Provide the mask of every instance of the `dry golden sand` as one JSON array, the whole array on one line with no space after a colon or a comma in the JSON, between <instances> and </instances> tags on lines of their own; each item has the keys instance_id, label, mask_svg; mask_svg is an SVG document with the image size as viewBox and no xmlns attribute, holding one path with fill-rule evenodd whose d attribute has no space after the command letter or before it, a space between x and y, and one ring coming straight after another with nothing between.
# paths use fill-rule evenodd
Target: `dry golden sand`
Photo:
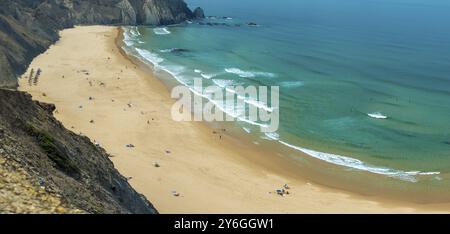
<instances>
[{"instance_id":1,"label":"dry golden sand","mask_svg":"<svg viewBox=\"0 0 450 234\"><path fill-rule=\"evenodd\" d=\"M26 91L32 94L34 99L55 104L57 108L55 115L68 129L85 135L102 146L113 156L112 160L120 172L127 177L131 177L130 182L137 191L144 194L161 213L348 213L352 212L375 213L411 212L424 211L418 205L398 202L376 201L357 195L309 183L301 178L290 176L295 169L285 160L273 155L267 155L253 147L249 147L229 137L225 137L221 140L205 124L189 122L174 122L169 115L173 102L166 87L148 72L142 70L121 54L115 42L119 30L115 27L89 26L65 30L61 32L61 40L33 61L28 71L20 81L20 90ZM36 85L29 85L28 78L31 69L37 70L39 67L43 71ZM270 193L287 183L291 188L291 195L283 197ZM133 144L136 148L127 148L126 144ZM181 196L174 196L174 190ZM159 164L158 168L154 166L155 162Z\"/></svg>"}]
</instances>

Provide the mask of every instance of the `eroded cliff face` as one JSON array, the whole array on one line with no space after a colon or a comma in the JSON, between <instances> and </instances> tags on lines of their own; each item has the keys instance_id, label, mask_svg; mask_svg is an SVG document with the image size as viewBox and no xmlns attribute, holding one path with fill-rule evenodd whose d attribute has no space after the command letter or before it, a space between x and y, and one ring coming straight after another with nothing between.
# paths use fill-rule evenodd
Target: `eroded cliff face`
<instances>
[{"instance_id":1,"label":"eroded cliff face","mask_svg":"<svg viewBox=\"0 0 450 234\"><path fill-rule=\"evenodd\" d=\"M176 23L181 22L187 19L191 19L195 16L189 9L184 1L174 0L146 0L142 1L138 0L128 0L137 6L137 24L151 25L172 24Z\"/></svg>"},{"instance_id":2,"label":"eroded cliff face","mask_svg":"<svg viewBox=\"0 0 450 234\"><path fill-rule=\"evenodd\" d=\"M192 12L187 6L185 2L181 0L101 0L96 2L83 0L73 1L66 0L61 3L63 5L68 9L69 16L75 24L109 24L132 25L140 24L141 25L150 25L173 24L181 22L188 19L192 19L194 16Z\"/></svg>"},{"instance_id":3,"label":"eroded cliff face","mask_svg":"<svg viewBox=\"0 0 450 234\"><path fill-rule=\"evenodd\" d=\"M17 86L17 76L22 74L33 58L44 51L58 39L58 30L79 25L105 24L110 25L150 25L173 24L197 17L182 0L69 0L0 0L0 87L6 87L13 88Z\"/></svg>"},{"instance_id":4,"label":"eroded cliff face","mask_svg":"<svg viewBox=\"0 0 450 234\"><path fill-rule=\"evenodd\" d=\"M149 202L132 188L126 179L116 170L107 153L101 148L92 144L88 138L73 133L65 129L62 124L53 117L52 113L56 107L52 105L32 101L31 95L21 92L0 89L0 171L8 171L13 172L21 170L28 178L19 177L17 181L10 180L6 181L0 179L0 212L25 212L58 213L72 212L76 209L88 213L153 213L157 212ZM50 197L52 201L42 205L38 210L32 210L28 204L33 204L41 200L43 196ZM8 193L8 187L13 191L20 189L24 194L20 194ZM15 170L8 169L4 165L15 165ZM42 191L36 193L35 187ZM7 201L14 200L13 205ZM2 194L11 194L6 197Z\"/></svg>"}]
</instances>

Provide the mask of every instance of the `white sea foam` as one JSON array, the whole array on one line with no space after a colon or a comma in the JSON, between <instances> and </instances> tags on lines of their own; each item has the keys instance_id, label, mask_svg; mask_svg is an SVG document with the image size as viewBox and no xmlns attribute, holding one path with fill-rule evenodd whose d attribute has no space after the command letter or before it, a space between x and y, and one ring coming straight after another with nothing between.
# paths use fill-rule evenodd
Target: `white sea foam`
<instances>
[{"instance_id":1,"label":"white sea foam","mask_svg":"<svg viewBox=\"0 0 450 234\"><path fill-rule=\"evenodd\" d=\"M155 34L160 35L167 35L172 33L165 27L162 28L154 28L153 30Z\"/></svg>"},{"instance_id":2,"label":"white sea foam","mask_svg":"<svg viewBox=\"0 0 450 234\"><path fill-rule=\"evenodd\" d=\"M212 103L219 109L223 112L232 117L240 120L244 120L244 118L242 117L245 113L245 111L243 108L234 106L235 105L228 105L228 103L224 102L218 102L215 100L210 98L206 95L200 93L196 91L193 92L193 93L207 99ZM249 120L248 123L252 124L251 120L250 122Z\"/></svg>"},{"instance_id":3,"label":"white sea foam","mask_svg":"<svg viewBox=\"0 0 450 234\"><path fill-rule=\"evenodd\" d=\"M208 79L210 79L217 76L217 74L208 74L202 73L200 74L203 78Z\"/></svg>"},{"instance_id":4,"label":"white sea foam","mask_svg":"<svg viewBox=\"0 0 450 234\"><path fill-rule=\"evenodd\" d=\"M439 172L418 172L419 175L438 175L441 173Z\"/></svg>"},{"instance_id":5,"label":"white sea foam","mask_svg":"<svg viewBox=\"0 0 450 234\"><path fill-rule=\"evenodd\" d=\"M250 72L246 72L241 70L237 68L229 68L225 69L226 72L239 75L241 77L245 77L249 78L250 77L254 77L254 74Z\"/></svg>"},{"instance_id":6,"label":"white sea foam","mask_svg":"<svg viewBox=\"0 0 450 234\"><path fill-rule=\"evenodd\" d=\"M126 45L130 47L133 45L136 40L132 33L131 34L131 30L132 29L124 27L126 28L122 28L124 29L123 34L124 39L123 40Z\"/></svg>"},{"instance_id":7,"label":"white sea foam","mask_svg":"<svg viewBox=\"0 0 450 234\"><path fill-rule=\"evenodd\" d=\"M176 79L179 83L185 86L191 88L189 89L198 95L202 95L199 93L192 88L189 84L192 79L188 77L183 76L182 73L187 69L183 66L172 64L161 64L166 61L165 60L155 53L153 53L147 50L133 47L130 48L137 52L136 56L142 60L147 63L149 63L154 66L155 70L155 71L162 70L166 72Z\"/></svg>"},{"instance_id":8,"label":"white sea foam","mask_svg":"<svg viewBox=\"0 0 450 234\"><path fill-rule=\"evenodd\" d=\"M248 133L249 133L250 135L251 131L249 128L243 127L243 130Z\"/></svg>"},{"instance_id":9,"label":"white sea foam","mask_svg":"<svg viewBox=\"0 0 450 234\"><path fill-rule=\"evenodd\" d=\"M231 80L226 80L216 79L211 80L218 86L222 88L223 88L233 85L233 81Z\"/></svg>"},{"instance_id":10,"label":"white sea foam","mask_svg":"<svg viewBox=\"0 0 450 234\"><path fill-rule=\"evenodd\" d=\"M295 88L304 86L304 83L301 81L283 81L285 82L281 82L280 81L279 86L287 88Z\"/></svg>"},{"instance_id":11,"label":"white sea foam","mask_svg":"<svg viewBox=\"0 0 450 234\"><path fill-rule=\"evenodd\" d=\"M158 50L162 53L166 53L179 52L183 52L187 51L187 50L179 48L169 48L171 49L166 49Z\"/></svg>"},{"instance_id":12,"label":"white sea foam","mask_svg":"<svg viewBox=\"0 0 450 234\"><path fill-rule=\"evenodd\" d=\"M142 57L146 60L152 63L155 67L157 66L165 60L157 55L159 54L157 54L153 53L147 50L138 48L135 48L135 49L141 57Z\"/></svg>"},{"instance_id":13,"label":"white sea foam","mask_svg":"<svg viewBox=\"0 0 450 234\"><path fill-rule=\"evenodd\" d=\"M208 94L215 93L217 91L222 90L222 88L218 86L211 86L215 88L210 88L205 90L204 92Z\"/></svg>"},{"instance_id":14,"label":"white sea foam","mask_svg":"<svg viewBox=\"0 0 450 234\"><path fill-rule=\"evenodd\" d=\"M171 75L178 76L182 73L185 72L186 68L184 66L178 65L174 65L174 64L172 65L168 65L162 66L164 70L170 73Z\"/></svg>"},{"instance_id":15,"label":"white sea foam","mask_svg":"<svg viewBox=\"0 0 450 234\"><path fill-rule=\"evenodd\" d=\"M389 117L387 116L386 116L379 112L375 112L377 113L371 113L367 114L369 117L377 119L386 119Z\"/></svg>"},{"instance_id":16,"label":"white sea foam","mask_svg":"<svg viewBox=\"0 0 450 234\"><path fill-rule=\"evenodd\" d=\"M237 94L237 98L241 100L244 100L244 102L250 105L252 105L260 109L263 109L268 112L273 112L274 110L274 108L271 108L267 106L267 104L260 101L249 99L245 97L238 95ZM226 89L230 91L228 92L232 92L237 93L233 90L229 89Z\"/></svg>"},{"instance_id":17,"label":"white sea foam","mask_svg":"<svg viewBox=\"0 0 450 234\"><path fill-rule=\"evenodd\" d=\"M272 133L265 133L265 135L268 139L276 141L278 141L280 136L279 135L278 133L274 132Z\"/></svg>"},{"instance_id":18,"label":"white sea foam","mask_svg":"<svg viewBox=\"0 0 450 234\"><path fill-rule=\"evenodd\" d=\"M204 93L204 90L199 89L198 87L194 87L188 84L190 79L184 78L181 74L185 69L181 69L181 65L178 69L174 69L173 67L169 67L165 66L167 67L162 67L170 74L179 82L183 85L189 88L192 93L196 95L206 99L212 103L223 112L241 121L254 125L265 126L251 121L246 119L242 117L245 113L245 109L241 107L235 107L233 103L233 105L229 105L225 102L219 102L215 100L210 97L209 93Z\"/></svg>"},{"instance_id":19,"label":"white sea foam","mask_svg":"<svg viewBox=\"0 0 450 234\"><path fill-rule=\"evenodd\" d=\"M413 182L417 182L416 176L419 175L429 176L430 175L439 175L441 172L431 172L409 171L404 171L388 168L382 167L378 167L367 164L362 161L350 157L327 153L315 151L299 147L280 140L279 139L279 143L280 143L288 147L302 152L310 156L327 162L333 164L363 171L367 171L376 174L386 175L386 176L400 179L406 181Z\"/></svg>"},{"instance_id":20,"label":"white sea foam","mask_svg":"<svg viewBox=\"0 0 450 234\"><path fill-rule=\"evenodd\" d=\"M159 51L162 53L169 53L173 51L175 49L172 48L170 49L163 49Z\"/></svg>"},{"instance_id":21,"label":"white sea foam","mask_svg":"<svg viewBox=\"0 0 450 234\"><path fill-rule=\"evenodd\" d=\"M273 112L273 108L268 107L267 104L259 101L249 99L245 99L244 102L250 105L252 105L260 109L263 109L268 112ZM239 96L238 98L243 98Z\"/></svg>"},{"instance_id":22,"label":"white sea foam","mask_svg":"<svg viewBox=\"0 0 450 234\"><path fill-rule=\"evenodd\" d=\"M236 91L233 89L229 88L225 88L226 91L230 93L234 93L235 95Z\"/></svg>"},{"instance_id":23,"label":"white sea foam","mask_svg":"<svg viewBox=\"0 0 450 234\"><path fill-rule=\"evenodd\" d=\"M272 78L277 76L273 73L265 72L249 71L245 71L238 68L227 68L224 70L228 73L235 74L243 78L248 78L261 77L265 77Z\"/></svg>"},{"instance_id":24,"label":"white sea foam","mask_svg":"<svg viewBox=\"0 0 450 234\"><path fill-rule=\"evenodd\" d=\"M191 88L189 85L190 79L189 78L182 75L181 74L187 69L183 66L172 64L162 64L165 60L162 58L157 54L144 49L135 48L135 49L142 58L146 61L151 63L154 67L156 71L161 70L162 70L168 73L173 77L180 83L186 86Z\"/></svg>"},{"instance_id":25,"label":"white sea foam","mask_svg":"<svg viewBox=\"0 0 450 234\"><path fill-rule=\"evenodd\" d=\"M219 103L213 99L209 98L205 95L195 92L193 93L196 94L205 98L206 98L223 112L239 121L247 123L251 125L257 126L262 128L266 128L270 127L266 124L259 123L248 119L245 116L246 111L244 106L235 106L234 103L230 105L226 105L229 103L227 102L223 102Z\"/></svg>"},{"instance_id":26,"label":"white sea foam","mask_svg":"<svg viewBox=\"0 0 450 234\"><path fill-rule=\"evenodd\" d=\"M130 29L129 27L129 32L134 36L140 36L141 35L138 29L138 27L131 27Z\"/></svg>"},{"instance_id":27,"label":"white sea foam","mask_svg":"<svg viewBox=\"0 0 450 234\"><path fill-rule=\"evenodd\" d=\"M131 40L125 40L124 38L124 42L127 46L131 47L130 46L134 45L134 42Z\"/></svg>"},{"instance_id":28,"label":"white sea foam","mask_svg":"<svg viewBox=\"0 0 450 234\"><path fill-rule=\"evenodd\" d=\"M201 73L203 72L199 69L194 69L194 72L197 73Z\"/></svg>"}]
</instances>

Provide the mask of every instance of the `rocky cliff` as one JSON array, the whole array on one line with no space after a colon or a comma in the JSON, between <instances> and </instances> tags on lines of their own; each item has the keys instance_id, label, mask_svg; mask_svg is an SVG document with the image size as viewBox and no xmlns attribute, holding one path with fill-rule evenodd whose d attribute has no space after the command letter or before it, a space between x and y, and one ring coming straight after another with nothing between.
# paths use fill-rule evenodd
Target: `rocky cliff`
<instances>
[{"instance_id":1,"label":"rocky cliff","mask_svg":"<svg viewBox=\"0 0 450 234\"><path fill-rule=\"evenodd\" d=\"M80 24L138 25L150 25L173 24L198 16L191 11L183 0L58 0L0 0L0 87L8 87L13 88L17 86L16 77L25 71L32 58L43 52L58 39L58 30Z\"/></svg>"},{"instance_id":2,"label":"rocky cliff","mask_svg":"<svg viewBox=\"0 0 450 234\"><path fill-rule=\"evenodd\" d=\"M37 187L45 192L48 196L58 198L62 201L55 207L48 207L47 212L63 207L67 207L89 213L157 213L150 203L130 186L126 178L122 177L109 159L109 155L102 149L92 144L88 137L82 137L67 130L52 116L55 106L32 101L31 95L21 92L0 89L0 163L8 165L14 165L29 176L30 187ZM1 194L8 193L8 186L16 189L25 183L20 181L17 187L0 180L0 212L16 208L4 208L8 206L4 199L18 199L8 196L1 196ZM30 195L23 192L15 195L28 196L29 200L23 202L31 204L43 196L31 189ZM22 204L22 210L30 207ZM14 181L5 181L11 183ZM15 201L16 204L21 202Z\"/></svg>"}]
</instances>

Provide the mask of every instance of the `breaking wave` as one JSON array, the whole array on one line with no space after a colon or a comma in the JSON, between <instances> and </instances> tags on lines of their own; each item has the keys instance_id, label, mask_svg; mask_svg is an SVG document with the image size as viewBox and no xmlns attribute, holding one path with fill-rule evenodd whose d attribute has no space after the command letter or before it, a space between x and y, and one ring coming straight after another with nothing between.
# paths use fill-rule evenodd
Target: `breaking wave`
<instances>
[{"instance_id":1,"label":"breaking wave","mask_svg":"<svg viewBox=\"0 0 450 234\"><path fill-rule=\"evenodd\" d=\"M388 119L388 116L381 114L383 113L377 112L375 113L371 113L367 114L369 117L377 119Z\"/></svg>"},{"instance_id":2,"label":"breaking wave","mask_svg":"<svg viewBox=\"0 0 450 234\"><path fill-rule=\"evenodd\" d=\"M273 73L265 72L247 71L242 70L238 68L227 68L224 70L228 73L235 74L243 78L248 78L261 77L265 77L272 78L277 76Z\"/></svg>"},{"instance_id":3,"label":"breaking wave","mask_svg":"<svg viewBox=\"0 0 450 234\"><path fill-rule=\"evenodd\" d=\"M172 33L165 27L163 28L154 28L153 30L156 35L167 35Z\"/></svg>"},{"instance_id":4,"label":"breaking wave","mask_svg":"<svg viewBox=\"0 0 450 234\"><path fill-rule=\"evenodd\" d=\"M333 164L345 167L373 173L395 178L414 183L418 181L416 176L421 175L426 176L435 175L439 175L441 172L431 172L409 171L405 171L388 168L382 167L378 167L367 164L357 159L346 156L344 156L328 153L320 152L303 148L298 146L292 145L286 142L279 140L278 142L288 147L304 153L314 158Z\"/></svg>"}]
</instances>

